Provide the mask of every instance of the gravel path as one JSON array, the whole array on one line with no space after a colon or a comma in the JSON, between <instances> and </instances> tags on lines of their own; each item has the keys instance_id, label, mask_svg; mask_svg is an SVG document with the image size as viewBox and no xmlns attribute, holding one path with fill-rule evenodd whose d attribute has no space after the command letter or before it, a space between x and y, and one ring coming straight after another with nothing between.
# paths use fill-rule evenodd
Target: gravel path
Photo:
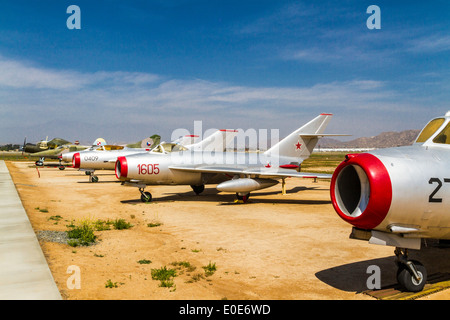
<instances>
[{"instance_id":1,"label":"gravel path","mask_svg":"<svg viewBox=\"0 0 450 320\"><path fill-rule=\"evenodd\" d=\"M45 230L41 231L37 231L37 236L38 240L67 244L69 239L66 231L54 231Z\"/></svg>"}]
</instances>

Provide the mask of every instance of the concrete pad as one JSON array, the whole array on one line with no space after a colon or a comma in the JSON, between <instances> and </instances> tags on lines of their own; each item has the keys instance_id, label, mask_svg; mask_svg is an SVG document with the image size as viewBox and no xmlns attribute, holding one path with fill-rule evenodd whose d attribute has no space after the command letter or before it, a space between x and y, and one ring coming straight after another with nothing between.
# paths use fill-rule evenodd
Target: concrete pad
<instances>
[{"instance_id":1,"label":"concrete pad","mask_svg":"<svg viewBox=\"0 0 450 320\"><path fill-rule=\"evenodd\" d=\"M4 161L0 161L0 300L60 300L62 299L49 268L38 241L29 221L29 220Z\"/></svg>"}]
</instances>

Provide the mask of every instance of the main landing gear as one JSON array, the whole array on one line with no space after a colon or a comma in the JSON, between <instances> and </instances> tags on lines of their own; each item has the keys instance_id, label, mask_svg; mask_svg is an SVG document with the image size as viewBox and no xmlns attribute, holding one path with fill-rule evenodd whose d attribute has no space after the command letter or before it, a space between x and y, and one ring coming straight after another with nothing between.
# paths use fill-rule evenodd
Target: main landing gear
<instances>
[{"instance_id":1,"label":"main landing gear","mask_svg":"<svg viewBox=\"0 0 450 320\"><path fill-rule=\"evenodd\" d=\"M144 188L139 188L139 190L141 194L141 201L145 203L151 202L152 200L152 196L150 192L146 192L145 193Z\"/></svg>"},{"instance_id":2,"label":"main landing gear","mask_svg":"<svg viewBox=\"0 0 450 320\"><path fill-rule=\"evenodd\" d=\"M417 292L422 291L425 285L427 278L427 274L426 269L420 262L413 260L408 260L408 254L407 249L399 248L397 247L394 252L397 257L397 266L398 264L397 279L398 283L404 287L408 291L413 292Z\"/></svg>"},{"instance_id":3,"label":"main landing gear","mask_svg":"<svg viewBox=\"0 0 450 320\"><path fill-rule=\"evenodd\" d=\"M204 191L205 186L203 185L191 185L191 187L196 194L197 195L198 195Z\"/></svg>"},{"instance_id":4,"label":"main landing gear","mask_svg":"<svg viewBox=\"0 0 450 320\"><path fill-rule=\"evenodd\" d=\"M40 159L35 162L35 165L39 167L43 167L44 166L44 162L45 158L44 157L40 157Z\"/></svg>"},{"instance_id":5,"label":"main landing gear","mask_svg":"<svg viewBox=\"0 0 450 320\"><path fill-rule=\"evenodd\" d=\"M35 162L36 167L44 167L44 165L45 157L40 157L40 159ZM62 164L62 161L60 157L59 162L59 164L57 166L59 170L65 170L65 165ZM56 165L52 164L47 164L47 166L56 167Z\"/></svg>"},{"instance_id":6,"label":"main landing gear","mask_svg":"<svg viewBox=\"0 0 450 320\"><path fill-rule=\"evenodd\" d=\"M237 201L243 201L241 202L246 203L248 200L250 196L250 193L240 193L236 192Z\"/></svg>"}]
</instances>

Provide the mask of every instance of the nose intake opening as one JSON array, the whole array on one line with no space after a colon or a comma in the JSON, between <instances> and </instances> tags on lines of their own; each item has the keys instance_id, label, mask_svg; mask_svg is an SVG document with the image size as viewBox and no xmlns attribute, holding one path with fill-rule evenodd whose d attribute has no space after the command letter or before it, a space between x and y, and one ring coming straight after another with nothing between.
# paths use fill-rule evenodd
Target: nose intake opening
<instances>
[{"instance_id":1,"label":"nose intake opening","mask_svg":"<svg viewBox=\"0 0 450 320\"><path fill-rule=\"evenodd\" d=\"M358 205L361 195L361 185L358 176L357 172L353 166L349 166L344 169L339 177L338 182L339 196L343 206L347 212L353 212Z\"/></svg>"},{"instance_id":2,"label":"nose intake opening","mask_svg":"<svg viewBox=\"0 0 450 320\"><path fill-rule=\"evenodd\" d=\"M117 158L115 166L115 174L117 178L117 179L126 178L127 178L128 172L128 167L126 158L122 156Z\"/></svg>"},{"instance_id":3,"label":"nose intake opening","mask_svg":"<svg viewBox=\"0 0 450 320\"><path fill-rule=\"evenodd\" d=\"M120 178L121 176L121 164L119 160L116 163L116 172L117 178Z\"/></svg>"},{"instance_id":4,"label":"nose intake opening","mask_svg":"<svg viewBox=\"0 0 450 320\"><path fill-rule=\"evenodd\" d=\"M356 217L362 214L366 208L369 200L370 190L369 182L366 174L361 167L354 165L349 165L341 171L337 179L336 198L339 206L343 213L351 217Z\"/></svg>"}]
</instances>

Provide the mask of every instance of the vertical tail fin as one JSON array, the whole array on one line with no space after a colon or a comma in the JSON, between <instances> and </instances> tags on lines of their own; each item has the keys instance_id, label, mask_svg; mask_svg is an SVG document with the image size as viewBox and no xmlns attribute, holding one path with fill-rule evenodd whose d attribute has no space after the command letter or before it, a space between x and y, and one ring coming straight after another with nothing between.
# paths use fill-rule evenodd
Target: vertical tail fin
<instances>
[{"instance_id":1,"label":"vertical tail fin","mask_svg":"<svg viewBox=\"0 0 450 320\"><path fill-rule=\"evenodd\" d=\"M172 143L178 144L183 146L195 144L197 141L199 136L198 135L194 135L188 134L189 135L185 135L177 139L172 141Z\"/></svg>"},{"instance_id":2,"label":"vertical tail fin","mask_svg":"<svg viewBox=\"0 0 450 320\"><path fill-rule=\"evenodd\" d=\"M197 151L218 151L223 152L235 137L239 131L235 130L221 129L212 134L199 142L190 145L186 145L186 147L192 150Z\"/></svg>"},{"instance_id":3,"label":"vertical tail fin","mask_svg":"<svg viewBox=\"0 0 450 320\"><path fill-rule=\"evenodd\" d=\"M98 147L106 145L106 141L102 138L97 138L93 143L92 145L93 147L98 146Z\"/></svg>"},{"instance_id":4,"label":"vertical tail fin","mask_svg":"<svg viewBox=\"0 0 450 320\"><path fill-rule=\"evenodd\" d=\"M312 152L319 139L320 136L324 131L330 120L333 114L323 113L318 116L283 139L264 153L268 156L280 156L298 158L307 158Z\"/></svg>"}]
</instances>

